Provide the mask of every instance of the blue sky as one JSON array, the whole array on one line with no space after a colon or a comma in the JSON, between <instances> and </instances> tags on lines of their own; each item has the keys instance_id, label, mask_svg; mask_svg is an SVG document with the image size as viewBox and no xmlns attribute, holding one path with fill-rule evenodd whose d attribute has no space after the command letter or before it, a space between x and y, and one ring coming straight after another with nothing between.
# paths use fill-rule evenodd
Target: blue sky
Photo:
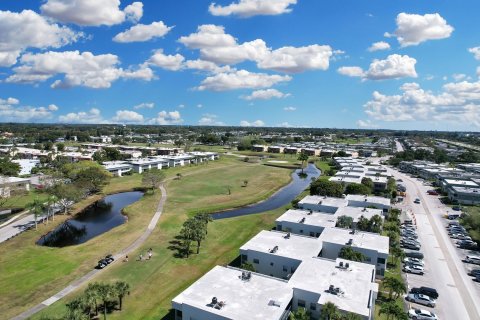
<instances>
[{"instance_id":1,"label":"blue sky","mask_svg":"<svg viewBox=\"0 0 480 320\"><path fill-rule=\"evenodd\" d=\"M214 2L199 0L126 1L112 0L48 0L44 1L1 1L0 6L0 121L68 123L116 123L267 126L459 130L479 131L480 126L480 19L480 2L472 0L457 1L311 0L227 0Z\"/></svg>"}]
</instances>

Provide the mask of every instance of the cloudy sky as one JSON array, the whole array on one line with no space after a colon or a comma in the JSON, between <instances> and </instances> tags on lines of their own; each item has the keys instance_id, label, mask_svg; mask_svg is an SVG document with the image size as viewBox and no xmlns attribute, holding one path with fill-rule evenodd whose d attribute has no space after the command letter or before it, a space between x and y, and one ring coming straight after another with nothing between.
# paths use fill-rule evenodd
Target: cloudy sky
<instances>
[{"instance_id":1,"label":"cloudy sky","mask_svg":"<svg viewBox=\"0 0 480 320\"><path fill-rule=\"evenodd\" d=\"M388 0L215 0L143 0L45 0L41 1L0 1L0 122L114 123L319 127L460 130L480 131L480 2L476 0Z\"/></svg>"}]
</instances>

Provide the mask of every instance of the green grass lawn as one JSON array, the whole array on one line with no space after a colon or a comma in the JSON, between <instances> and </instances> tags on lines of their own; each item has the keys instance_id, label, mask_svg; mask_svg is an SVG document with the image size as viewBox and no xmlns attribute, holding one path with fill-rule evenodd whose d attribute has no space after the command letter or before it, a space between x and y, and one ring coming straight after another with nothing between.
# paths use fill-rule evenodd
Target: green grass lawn
<instances>
[{"instance_id":1,"label":"green grass lawn","mask_svg":"<svg viewBox=\"0 0 480 320\"><path fill-rule=\"evenodd\" d=\"M45 200L49 196L45 193L43 193L36 190L31 190L31 191L24 195L13 196L9 198L3 206L3 207L8 208L24 208L36 198L40 199L41 200Z\"/></svg>"},{"instance_id":2,"label":"green grass lawn","mask_svg":"<svg viewBox=\"0 0 480 320\"><path fill-rule=\"evenodd\" d=\"M217 263L224 263L234 258L240 245L264 227L268 228L275 218L275 214L239 219L240 223L232 220L219 221L211 224L208 238L200 254L187 260L174 258L169 243L178 232L183 221L193 212L218 210L244 205L262 200L290 181L290 171L256 164L247 164L235 159L227 158L204 165L166 169L168 200L160 223L145 245L136 254L150 247L154 248L154 260L143 263L118 263L100 276L99 280L124 279L132 284L132 292L125 305L126 310L114 316L121 318L157 318L166 315L171 298ZM52 248L36 246L35 241L55 225L40 225L38 231L27 232L0 246L0 264L4 272L0 272L0 315L9 318L44 300L89 271L100 257L110 252L115 252L133 242L142 233L152 217L160 196L158 192L147 196L127 208L128 222L83 244L64 248ZM111 184L104 189L106 193L122 191L141 183L140 174L112 179ZM66 300L62 300L45 311L52 315L58 315L57 310L62 309ZM92 199L87 199L76 205L77 211ZM226 193L225 185L231 185L231 196ZM57 216L56 224L60 223L67 217ZM183 173L181 179L172 179L179 172ZM244 179L249 181L248 187L242 187Z\"/></svg>"}]
</instances>

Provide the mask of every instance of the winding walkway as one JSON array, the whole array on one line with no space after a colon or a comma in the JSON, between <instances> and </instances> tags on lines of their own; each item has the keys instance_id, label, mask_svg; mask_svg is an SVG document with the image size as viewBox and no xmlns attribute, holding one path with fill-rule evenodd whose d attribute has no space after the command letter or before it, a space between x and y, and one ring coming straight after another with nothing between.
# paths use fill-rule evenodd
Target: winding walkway
<instances>
[{"instance_id":1,"label":"winding walkway","mask_svg":"<svg viewBox=\"0 0 480 320\"><path fill-rule=\"evenodd\" d=\"M66 287L51 297L45 300L39 304L27 310L21 314L11 319L13 320L19 320L28 318L59 300L89 281L99 273L103 271L103 269L94 269L80 278L72 282ZM155 228L162 214L164 205L167 199L167 193L163 183L160 188L162 194L157 209L148 226L141 236L138 238L130 245L114 255L115 260L111 263L115 263L120 260L125 256L133 252L143 244L151 234Z\"/></svg>"}]
</instances>

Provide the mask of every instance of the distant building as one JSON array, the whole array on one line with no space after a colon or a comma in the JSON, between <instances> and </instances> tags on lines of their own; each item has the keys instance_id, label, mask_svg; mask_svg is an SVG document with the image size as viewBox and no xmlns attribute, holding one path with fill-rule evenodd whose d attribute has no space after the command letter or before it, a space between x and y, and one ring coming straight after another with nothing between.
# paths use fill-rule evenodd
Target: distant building
<instances>
[{"instance_id":1,"label":"distant building","mask_svg":"<svg viewBox=\"0 0 480 320\"><path fill-rule=\"evenodd\" d=\"M24 178L10 177L0 176L0 196L7 198L17 194L22 194L30 190L30 180Z\"/></svg>"}]
</instances>

